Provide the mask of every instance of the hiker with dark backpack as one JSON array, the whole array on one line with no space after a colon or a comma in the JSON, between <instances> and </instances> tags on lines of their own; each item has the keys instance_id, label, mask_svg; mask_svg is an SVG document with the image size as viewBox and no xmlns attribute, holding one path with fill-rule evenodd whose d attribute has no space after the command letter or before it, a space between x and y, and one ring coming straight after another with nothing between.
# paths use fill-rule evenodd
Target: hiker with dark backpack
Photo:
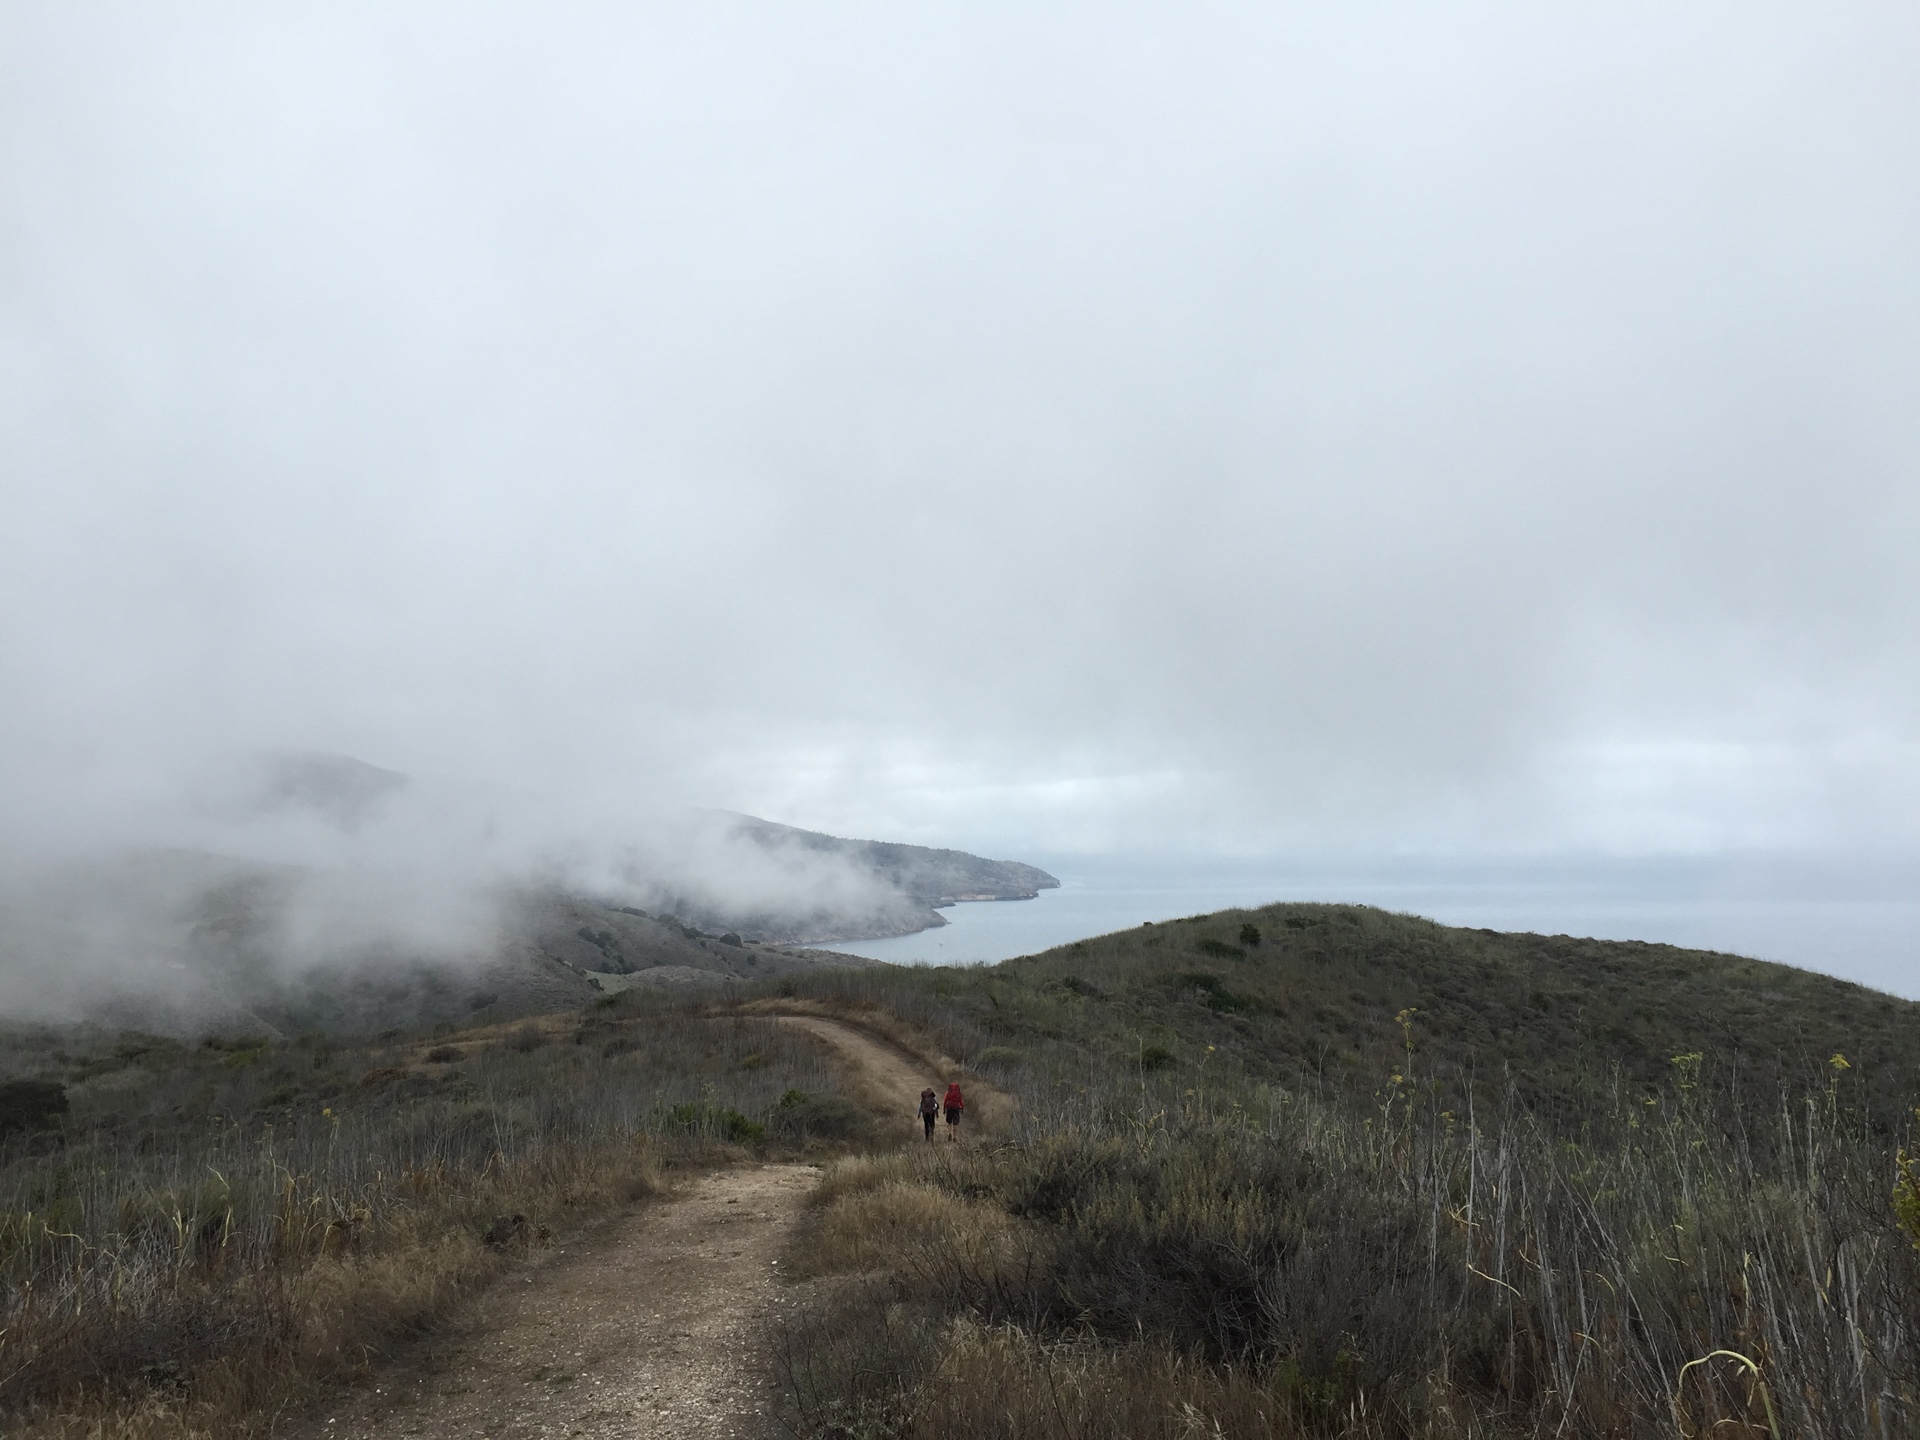
<instances>
[{"instance_id":1,"label":"hiker with dark backpack","mask_svg":"<svg viewBox=\"0 0 1920 1440\"><path fill-rule=\"evenodd\" d=\"M950 1083L942 1104L944 1109L950 1144L957 1140L958 1129L965 1103L959 1084L955 1081Z\"/></svg>"},{"instance_id":2,"label":"hiker with dark backpack","mask_svg":"<svg viewBox=\"0 0 1920 1440\"><path fill-rule=\"evenodd\" d=\"M923 1090L920 1097L918 1113L923 1122L926 1140L931 1143L934 1133L934 1129L940 1106L934 1089L930 1087Z\"/></svg>"}]
</instances>

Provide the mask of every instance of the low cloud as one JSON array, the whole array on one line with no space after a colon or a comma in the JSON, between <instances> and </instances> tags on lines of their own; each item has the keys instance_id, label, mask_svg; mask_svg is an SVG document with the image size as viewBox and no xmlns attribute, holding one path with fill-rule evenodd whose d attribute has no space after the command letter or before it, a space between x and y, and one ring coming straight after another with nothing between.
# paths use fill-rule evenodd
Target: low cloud
<instances>
[{"instance_id":1,"label":"low cloud","mask_svg":"<svg viewBox=\"0 0 1920 1440\"><path fill-rule=\"evenodd\" d=\"M344 874L411 874L491 887L534 872L717 906L712 875L767 905L852 882L671 818L718 806L826 829L1015 855L1066 851L1509 855L1892 854L1920 850L1915 744L1920 342L1920 23L1894 10L1740 15L1690 6L1446 12L1394 5L1311 12L999 9L801 12L426 7L167 15L84 5L7 13L0 35L0 846L20 864L164 845ZM249 815L195 778L263 746L348 754L416 779Z\"/></svg>"},{"instance_id":2,"label":"low cloud","mask_svg":"<svg viewBox=\"0 0 1920 1440\"><path fill-rule=\"evenodd\" d=\"M13 856L0 888L0 1016L66 1020L93 1015L173 1028L246 1023L250 1010L316 987L400 984L413 972L484 973L533 945L553 898L573 896L757 938L799 940L899 933L939 922L927 905L850 851L727 812L657 812L597 832L571 829L523 795L406 775L342 755L280 752L239 756L187 778L171 826L149 810L143 843Z\"/></svg>"}]
</instances>

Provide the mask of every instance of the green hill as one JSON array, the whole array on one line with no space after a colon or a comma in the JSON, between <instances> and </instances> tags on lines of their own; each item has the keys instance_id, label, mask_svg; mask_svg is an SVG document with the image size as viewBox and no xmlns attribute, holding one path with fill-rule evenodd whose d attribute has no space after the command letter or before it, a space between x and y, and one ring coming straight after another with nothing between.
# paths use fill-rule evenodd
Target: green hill
<instances>
[{"instance_id":1,"label":"green hill","mask_svg":"<svg viewBox=\"0 0 1920 1440\"><path fill-rule=\"evenodd\" d=\"M1410 1030L1421 1072L1456 1086L1470 1076L1481 1093L1510 1079L1528 1101L1554 1111L1605 1096L1617 1083L1640 1089L1664 1083L1676 1055L1700 1054L1703 1075L1757 1096L1802 1086L1840 1053L1848 1062L1847 1080L1872 1095L1877 1118L1891 1121L1920 1089L1920 1005L1817 973L1731 955L1658 945L1467 929L1356 906L1283 904L1142 926L976 972L981 995L968 1007L1004 1034L1098 1045L1121 1055L1152 1050L1189 1058L1211 1044L1251 1072L1288 1083L1376 1082L1400 1067Z\"/></svg>"},{"instance_id":2,"label":"green hill","mask_svg":"<svg viewBox=\"0 0 1920 1440\"><path fill-rule=\"evenodd\" d=\"M1023 1102L1016 1140L948 1156L910 1154L841 1177L801 1263L842 1286L795 1325L782 1370L793 1433L826 1436L850 1414L910 1417L872 1432L914 1440L1007 1436L1300 1437L1562 1436L1606 1440L1717 1434L1883 1436L1920 1434L1920 1174L1911 1107L1920 1096L1920 1005L1781 965L1667 947L1464 930L1357 906L1279 905L1151 925L988 967L798 977L783 988L913 1017ZM876 1274L863 1235L912 1236Z\"/></svg>"}]
</instances>

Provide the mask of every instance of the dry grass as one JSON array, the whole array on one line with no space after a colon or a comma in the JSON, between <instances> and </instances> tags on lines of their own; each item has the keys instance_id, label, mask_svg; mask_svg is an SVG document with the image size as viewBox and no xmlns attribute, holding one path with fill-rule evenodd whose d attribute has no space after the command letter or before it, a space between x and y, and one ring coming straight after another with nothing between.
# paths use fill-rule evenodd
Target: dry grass
<instances>
[{"instance_id":1,"label":"dry grass","mask_svg":"<svg viewBox=\"0 0 1920 1440\"><path fill-rule=\"evenodd\" d=\"M1044 1338L1013 1324L986 1325L962 1315L923 1333L903 1333L895 1342L925 1356L925 1367L910 1393L866 1396L838 1410L826 1424L825 1433L890 1436L908 1440L1027 1440L1069 1435L1075 1440L1210 1440L1326 1433L1367 1433L1366 1415L1356 1403L1341 1404L1333 1392L1304 1384L1285 1389L1248 1370L1210 1365L1148 1341L1107 1346L1085 1337ZM1431 1440L1481 1433L1460 1423L1444 1395L1435 1394L1422 1435ZM875 1317L879 1327L916 1332L915 1321L898 1308Z\"/></svg>"},{"instance_id":2,"label":"dry grass","mask_svg":"<svg viewBox=\"0 0 1920 1440\"><path fill-rule=\"evenodd\" d=\"M576 1015L457 1033L217 1050L115 1040L105 1056L60 1053L75 1100L66 1128L0 1143L0 1411L8 1437L114 1440L267 1435L274 1418L429 1327L523 1252L660 1191L676 1164L743 1153L736 1141L776 1128L788 1150L818 1146L809 1129L843 1124L820 1048L758 1018L712 1019L686 1004L642 998Z\"/></svg>"},{"instance_id":3,"label":"dry grass","mask_svg":"<svg viewBox=\"0 0 1920 1440\"><path fill-rule=\"evenodd\" d=\"M365 1206L338 1220L321 1219L329 1207L292 1176L282 1210L265 1236L271 1255L247 1255L229 1210L185 1214L186 1227L206 1230L217 1217L226 1242L163 1273L123 1246L110 1297L89 1294L81 1273L63 1293L33 1292L9 1316L8 1377L17 1409L6 1433L27 1440L263 1435L276 1413L310 1400L322 1383L354 1372L392 1344L436 1324L459 1302L563 1223L575 1225L658 1192L662 1184L661 1147L644 1135L587 1149L554 1150L466 1174L445 1170L394 1177L400 1200L377 1225ZM489 1244L482 1236L502 1215L527 1217L505 1244Z\"/></svg>"},{"instance_id":4,"label":"dry grass","mask_svg":"<svg viewBox=\"0 0 1920 1440\"><path fill-rule=\"evenodd\" d=\"M1023 1227L997 1206L970 1201L924 1179L939 1159L911 1150L901 1155L847 1159L832 1166L813 1197L813 1208L791 1253L792 1279L881 1274L907 1278L910 1283L937 1285L945 1268L958 1263L977 1275L999 1277L1021 1262L1031 1245Z\"/></svg>"},{"instance_id":5,"label":"dry grass","mask_svg":"<svg viewBox=\"0 0 1920 1440\"><path fill-rule=\"evenodd\" d=\"M1832 1087L1766 1115L1737 1095L1708 1098L1688 1067L1651 1107L1636 1099L1610 1130L1558 1136L1516 1108L1479 1125L1423 1104L1415 1087L1389 1088L1380 1108L1323 1105L1276 1090L1127 1088L1120 1081L1034 1097L1015 1144L868 1162L834 1174L792 1264L818 1288L782 1343L786 1422L796 1434L917 1437L1162 1435L1407 1437L1452 1434L1653 1437L1756 1434L1773 1406L1786 1434L1887 1440L1913 1434L1920 1419L1920 1262L1893 1206L1896 1154L1836 1104ZM1691 1363L1723 1349L1751 1358L1759 1376L1733 1359Z\"/></svg>"}]
</instances>

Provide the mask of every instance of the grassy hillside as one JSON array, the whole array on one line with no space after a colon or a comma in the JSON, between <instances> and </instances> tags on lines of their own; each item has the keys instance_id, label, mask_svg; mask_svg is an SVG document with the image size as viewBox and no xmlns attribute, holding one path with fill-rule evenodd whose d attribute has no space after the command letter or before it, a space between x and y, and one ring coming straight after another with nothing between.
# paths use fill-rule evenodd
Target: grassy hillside
<instances>
[{"instance_id":1,"label":"grassy hillside","mask_svg":"<svg viewBox=\"0 0 1920 1440\"><path fill-rule=\"evenodd\" d=\"M1428 1437L1904 1436L1920 1432L1920 1163L1912 1157L1920 1006L1789 968L1666 947L1488 934L1355 907L1282 905L1152 925L991 967L820 969L742 978L693 996L630 991L541 1019L193 1045L98 1029L12 1029L0 1042L0 1403L9 1435L108 1437L271 1434L273 1413L437 1316L546 1233L567 1234L656 1187L673 1163L779 1153L841 1156L789 1261L798 1289L778 1355L784 1424L797 1436L959 1440L981 1437ZM872 1154L870 1121L813 1048L765 1020L768 1007L807 1005L861 1017L1012 1091L1017 1115L991 1141ZM551 922L597 952L645 938L566 911ZM675 932L702 951L746 948Z\"/></svg>"},{"instance_id":2,"label":"grassy hillside","mask_svg":"<svg viewBox=\"0 0 1920 1440\"><path fill-rule=\"evenodd\" d=\"M783 1342L787 1424L799 1435L871 1434L916 1439L1363 1436L1903 1436L1920 1433L1920 1160L1912 1159L1920 1007L1784 967L1660 947L1483 934L1350 907L1277 906L1155 925L992 967L811 976L783 988L912 1016L1022 1097L1024 1129L1009 1146L869 1161L834 1176L795 1267L830 1284Z\"/></svg>"},{"instance_id":3,"label":"grassy hillside","mask_svg":"<svg viewBox=\"0 0 1920 1440\"><path fill-rule=\"evenodd\" d=\"M1675 1056L1700 1055L1703 1079L1760 1099L1823 1080L1836 1053L1849 1062L1842 1082L1868 1102L1879 1124L1898 1124L1920 1086L1920 1005L1793 967L1668 946L1462 929L1363 907L1285 904L1147 925L995 966L963 971L890 972L886 982L902 1005L923 990L953 1019L967 1019L995 1044L1061 1060L1082 1051L1119 1064L1182 1067L1206 1058L1294 1088L1371 1092L1404 1064L1410 1039L1422 1078L1439 1080L1457 1103L1469 1082L1483 1099L1512 1086L1541 1113L1565 1116L1667 1083Z\"/></svg>"}]
</instances>

